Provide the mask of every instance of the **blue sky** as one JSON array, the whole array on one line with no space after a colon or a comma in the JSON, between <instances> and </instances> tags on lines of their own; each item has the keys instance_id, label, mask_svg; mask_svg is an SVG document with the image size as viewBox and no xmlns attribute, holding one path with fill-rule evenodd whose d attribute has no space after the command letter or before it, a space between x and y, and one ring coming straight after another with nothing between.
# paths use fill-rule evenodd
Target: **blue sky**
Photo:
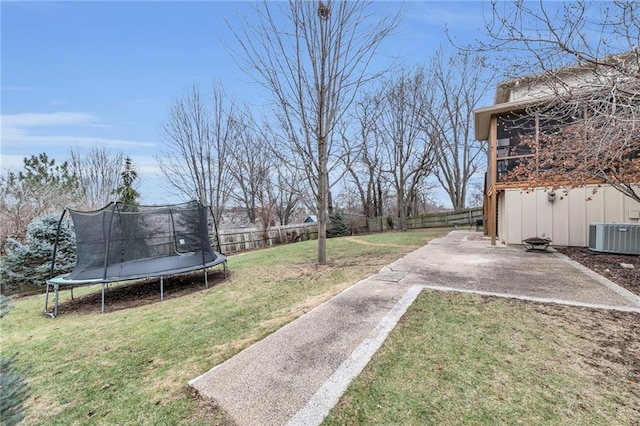
<instances>
[{"instance_id":1,"label":"blue sky","mask_svg":"<svg viewBox=\"0 0 640 426\"><path fill-rule=\"evenodd\" d=\"M238 14L251 14L250 2L147 2L59 2L1 1L1 166L3 170L21 168L23 158L43 152L59 161L66 160L71 147L83 150L95 145L102 145L131 157L141 177L140 191L146 203L176 201L163 186L155 158L162 145L162 126L171 104L196 82L205 90L216 79L222 82L230 95L241 102L263 104L266 95L238 67L230 55L235 41L225 21L235 27ZM483 14L490 6L481 2L388 2L374 3L374 13L391 13L404 6L405 12L401 25L383 47L383 51L392 56L400 55L406 65L425 64L439 46L448 47L448 41L444 29L446 24L458 40L469 41L476 37L483 23Z\"/></svg>"}]
</instances>

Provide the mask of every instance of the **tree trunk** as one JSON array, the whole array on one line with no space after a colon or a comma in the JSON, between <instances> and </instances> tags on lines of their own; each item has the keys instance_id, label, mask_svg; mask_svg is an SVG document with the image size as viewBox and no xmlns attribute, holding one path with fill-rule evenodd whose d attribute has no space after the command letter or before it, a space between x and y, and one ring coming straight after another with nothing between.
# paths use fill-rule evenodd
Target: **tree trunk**
<instances>
[{"instance_id":1,"label":"tree trunk","mask_svg":"<svg viewBox=\"0 0 640 426\"><path fill-rule=\"evenodd\" d=\"M404 192L401 184L398 189L397 198L397 204L399 220L399 230L403 232L407 230L406 221L406 214L404 198Z\"/></svg>"},{"instance_id":2,"label":"tree trunk","mask_svg":"<svg viewBox=\"0 0 640 426\"><path fill-rule=\"evenodd\" d=\"M326 137L320 136L318 139L319 163L319 169L318 208L317 216L318 220L318 243L317 262L322 265L326 263L326 239L327 221L328 199L328 183L327 160L327 152Z\"/></svg>"}]
</instances>

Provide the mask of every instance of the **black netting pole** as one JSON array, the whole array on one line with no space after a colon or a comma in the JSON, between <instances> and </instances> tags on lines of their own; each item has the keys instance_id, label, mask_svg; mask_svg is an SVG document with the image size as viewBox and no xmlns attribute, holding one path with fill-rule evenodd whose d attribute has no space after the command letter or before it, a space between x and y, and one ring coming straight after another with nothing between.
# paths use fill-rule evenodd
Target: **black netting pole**
<instances>
[{"instance_id":1,"label":"black netting pole","mask_svg":"<svg viewBox=\"0 0 640 426\"><path fill-rule=\"evenodd\" d=\"M58 222L56 236L54 243L51 259L51 263L49 279L53 279L55 272L55 263L58 244L61 227L62 222L67 211L67 209L65 208ZM59 288L56 283L54 286L54 304L55 304L53 317L57 316L58 300L58 296ZM44 311L46 315L48 308L49 288L50 284L47 280L46 285L45 307Z\"/></svg>"},{"instance_id":2,"label":"black netting pole","mask_svg":"<svg viewBox=\"0 0 640 426\"><path fill-rule=\"evenodd\" d=\"M198 217L199 221L198 228L200 243L200 248L202 256L202 261L203 267L206 263L205 252L205 241L204 236L206 235L208 242L208 227L206 213L206 208L200 202L196 202L196 206L198 210ZM210 240L206 251L211 251ZM206 275L206 269L205 272ZM206 282L206 276L205 279Z\"/></svg>"},{"instance_id":3,"label":"black netting pole","mask_svg":"<svg viewBox=\"0 0 640 426\"><path fill-rule=\"evenodd\" d=\"M113 220L115 214L115 210L117 209L118 202L112 204L111 215L109 222L109 225L107 230L106 247L104 258L103 280L106 280L107 271L108 269L108 261L110 249ZM103 294L104 292L104 284L103 286Z\"/></svg>"},{"instance_id":4,"label":"black netting pole","mask_svg":"<svg viewBox=\"0 0 640 426\"><path fill-rule=\"evenodd\" d=\"M172 237L173 243L173 250L175 253L179 253L178 246L179 248L176 232L173 208L169 208L170 223L171 229L170 229Z\"/></svg>"},{"instance_id":5,"label":"black netting pole","mask_svg":"<svg viewBox=\"0 0 640 426\"><path fill-rule=\"evenodd\" d=\"M67 211L67 209L65 208L58 222L56 236L53 248L51 260L50 275L49 277L50 279L54 277L55 265L56 255L61 227L62 222Z\"/></svg>"}]
</instances>

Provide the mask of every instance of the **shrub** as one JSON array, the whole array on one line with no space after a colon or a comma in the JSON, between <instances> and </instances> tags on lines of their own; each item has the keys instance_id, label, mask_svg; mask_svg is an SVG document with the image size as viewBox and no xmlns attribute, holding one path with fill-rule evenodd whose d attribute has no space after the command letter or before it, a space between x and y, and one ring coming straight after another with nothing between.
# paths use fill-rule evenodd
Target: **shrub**
<instances>
[{"instance_id":1,"label":"shrub","mask_svg":"<svg viewBox=\"0 0 640 426\"><path fill-rule=\"evenodd\" d=\"M50 276L51 260L60 216L56 214L50 214L35 219L27 226L27 233L24 244L11 238L6 241L8 246L7 253L0 265L0 277L5 287L5 292L9 293L21 290L26 286L43 286ZM65 219L62 224L57 248L54 275L70 272L74 266L76 257L75 236L71 223Z\"/></svg>"},{"instance_id":2,"label":"shrub","mask_svg":"<svg viewBox=\"0 0 640 426\"><path fill-rule=\"evenodd\" d=\"M328 237L337 237L346 236L350 234L350 232L348 227L341 212L336 210L334 210L329 216L331 227L328 233Z\"/></svg>"}]
</instances>

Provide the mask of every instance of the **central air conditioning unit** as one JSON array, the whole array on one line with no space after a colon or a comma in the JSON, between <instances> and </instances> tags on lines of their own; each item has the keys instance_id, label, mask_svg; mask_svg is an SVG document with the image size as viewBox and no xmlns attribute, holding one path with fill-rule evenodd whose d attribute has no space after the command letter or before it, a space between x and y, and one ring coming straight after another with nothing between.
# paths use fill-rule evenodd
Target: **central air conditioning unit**
<instances>
[{"instance_id":1,"label":"central air conditioning unit","mask_svg":"<svg viewBox=\"0 0 640 426\"><path fill-rule=\"evenodd\" d=\"M593 223L589 225L589 249L594 251L610 253L640 255L640 224L624 224L602 223Z\"/></svg>"}]
</instances>

